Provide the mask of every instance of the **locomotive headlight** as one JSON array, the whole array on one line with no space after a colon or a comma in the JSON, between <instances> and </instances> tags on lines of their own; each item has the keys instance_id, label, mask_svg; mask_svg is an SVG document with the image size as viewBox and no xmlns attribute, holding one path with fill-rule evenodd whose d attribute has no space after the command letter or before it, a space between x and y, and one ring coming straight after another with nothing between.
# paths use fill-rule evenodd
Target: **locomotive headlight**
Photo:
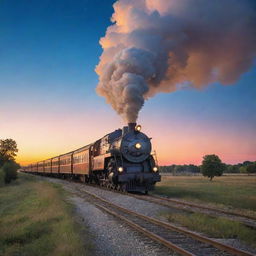
<instances>
[{"instance_id":1,"label":"locomotive headlight","mask_svg":"<svg viewBox=\"0 0 256 256\"><path fill-rule=\"evenodd\" d=\"M153 171L156 172L158 171L158 169L155 165L155 167L153 167Z\"/></svg>"},{"instance_id":2,"label":"locomotive headlight","mask_svg":"<svg viewBox=\"0 0 256 256\"><path fill-rule=\"evenodd\" d=\"M135 130L138 132L142 131L141 130L141 125L136 125Z\"/></svg>"},{"instance_id":3,"label":"locomotive headlight","mask_svg":"<svg viewBox=\"0 0 256 256\"><path fill-rule=\"evenodd\" d=\"M141 144L140 143L136 143L135 146L136 149L140 149L141 148Z\"/></svg>"},{"instance_id":4,"label":"locomotive headlight","mask_svg":"<svg viewBox=\"0 0 256 256\"><path fill-rule=\"evenodd\" d=\"M118 172L121 172L119 173L123 172L123 167L118 167Z\"/></svg>"}]
</instances>

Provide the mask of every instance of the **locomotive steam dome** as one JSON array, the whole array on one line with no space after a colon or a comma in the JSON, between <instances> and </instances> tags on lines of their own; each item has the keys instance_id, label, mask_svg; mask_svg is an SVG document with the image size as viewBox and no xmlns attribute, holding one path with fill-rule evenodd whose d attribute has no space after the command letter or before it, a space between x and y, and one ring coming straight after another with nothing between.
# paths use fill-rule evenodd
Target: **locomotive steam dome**
<instances>
[{"instance_id":1,"label":"locomotive steam dome","mask_svg":"<svg viewBox=\"0 0 256 256\"><path fill-rule=\"evenodd\" d=\"M138 132L137 132L133 129L126 133L123 137L121 143L120 149L122 154L128 161L135 162L139 162L143 161L147 159L151 152L151 144L150 140L144 133Z\"/></svg>"}]
</instances>

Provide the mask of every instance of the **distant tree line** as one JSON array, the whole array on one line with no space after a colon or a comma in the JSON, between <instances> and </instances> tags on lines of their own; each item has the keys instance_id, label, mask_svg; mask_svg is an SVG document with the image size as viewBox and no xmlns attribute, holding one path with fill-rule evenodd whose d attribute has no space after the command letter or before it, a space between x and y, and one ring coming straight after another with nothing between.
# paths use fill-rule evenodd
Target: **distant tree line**
<instances>
[{"instance_id":1,"label":"distant tree line","mask_svg":"<svg viewBox=\"0 0 256 256\"><path fill-rule=\"evenodd\" d=\"M226 171L224 172L229 173L245 173L249 174L252 173L256 173L256 160L255 162L249 161L244 161L243 163L239 163L234 165L227 165Z\"/></svg>"},{"instance_id":2,"label":"distant tree line","mask_svg":"<svg viewBox=\"0 0 256 256\"><path fill-rule=\"evenodd\" d=\"M6 139L4 140L0 140L0 186L9 183L17 178L17 171L20 166L15 161L16 153L18 152L17 143L12 139Z\"/></svg>"},{"instance_id":3,"label":"distant tree line","mask_svg":"<svg viewBox=\"0 0 256 256\"><path fill-rule=\"evenodd\" d=\"M233 165L223 163L217 155L205 155L203 158L202 164L199 166L191 164L187 165L174 165L176 164L165 166L160 166L160 172L165 173L170 173L174 175L194 174L198 174L201 173L205 176L210 178L211 179L211 181L214 176L220 176L224 173L248 173L246 174L256 173L256 160L255 162L249 161L245 161L242 163L240 163Z\"/></svg>"},{"instance_id":4,"label":"distant tree line","mask_svg":"<svg viewBox=\"0 0 256 256\"><path fill-rule=\"evenodd\" d=\"M175 174L177 175L187 173L191 173L193 174L200 173L200 167L192 164L186 165L178 165L172 164L174 165L164 166L160 166L160 172L165 173L171 173L175 175Z\"/></svg>"}]
</instances>

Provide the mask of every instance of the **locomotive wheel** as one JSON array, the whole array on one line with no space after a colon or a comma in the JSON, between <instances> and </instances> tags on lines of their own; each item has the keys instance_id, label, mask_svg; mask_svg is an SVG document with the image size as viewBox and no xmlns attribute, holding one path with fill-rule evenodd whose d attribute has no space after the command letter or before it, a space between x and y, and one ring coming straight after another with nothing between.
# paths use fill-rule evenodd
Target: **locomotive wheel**
<instances>
[{"instance_id":1,"label":"locomotive wheel","mask_svg":"<svg viewBox=\"0 0 256 256\"><path fill-rule=\"evenodd\" d=\"M86 183L86 176L85 175L81 175L80 178L81 182Z\"/></svg>"},{"instance_id":2,"label":"locomotive wheel","mask_svg":"<svg viewBox=\"0 0 256 256\"><path fill-rule=\"evenodd\" d=\"M121 190L122 192L126 192L127 191L127 187L126 184L122 184L121 186Z\"/></svg>"}]
</instances>

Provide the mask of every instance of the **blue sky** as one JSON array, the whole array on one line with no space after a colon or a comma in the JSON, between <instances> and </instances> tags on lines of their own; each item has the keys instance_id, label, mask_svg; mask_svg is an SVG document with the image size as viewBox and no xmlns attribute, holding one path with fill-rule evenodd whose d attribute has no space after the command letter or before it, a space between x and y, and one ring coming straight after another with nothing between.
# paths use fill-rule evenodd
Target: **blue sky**
<instances>
[{"instance_id":1,"label":"blue sky","mask_svg":"<svg viewBox=\"0 0 256 256\"><path fill-rule=\"evenodd\" d=\"M105 33L107 27L111 24L110 19L113 11L112 4L116 1L85 0L81 1L53 0L38 1L2 0L0 4L0 92L1 96L0 105L0 138L10 137L17 140L20 150L19 160L24 163L41 157L28 152L36 144L40 148L39 132L42 122L47 123L49 138L40 155L60 153L64 150L68 150L97 138L123 125L123 121L116 114L95 91L98 79L94 71L102 51L98 41ZM228 87L214 84L202 90L186 89L167 94L160 94L147 101L141 112L139 121L145 126L145 131L153 136L161 163L166 164L188 162L200 163L203 153L217 153L227 162L233 163L246 160L256 160L256 64L235 84ZM64 148L62 141L66 136L64 132L58 137L59 141L54 141L59 147L52 151L52 139L57 133L57 127L63 127L68 121L70 130L69 139ZM167 148L161 145L163 133L167 136L173 151L166 155ZM197 149L205 146L201 139L196 146L196 141L199 136L209 137L209 145L202 151ZM225 143L232 154L222 147L216 148L214 144L223 142L222 138L230 138ZM92 127L96 128L97 132L82 134L88 124ZM190 157L186 148L193 149L199 153ZM179 149L180 157L176 158L170 153L175 154L175 147ZM72 136L72 131L77 131L81 136ZM50 122L55 119L59 119L58 124ZM60 116L65 118L65 124L61 121ZM185 135L188 145L182 140ZM220 141L216 141L215 135L219 137ZM76 130L78 124L81 130ZM190 140L195 135L195 139Z\"/></svg>"}]
</instances>

